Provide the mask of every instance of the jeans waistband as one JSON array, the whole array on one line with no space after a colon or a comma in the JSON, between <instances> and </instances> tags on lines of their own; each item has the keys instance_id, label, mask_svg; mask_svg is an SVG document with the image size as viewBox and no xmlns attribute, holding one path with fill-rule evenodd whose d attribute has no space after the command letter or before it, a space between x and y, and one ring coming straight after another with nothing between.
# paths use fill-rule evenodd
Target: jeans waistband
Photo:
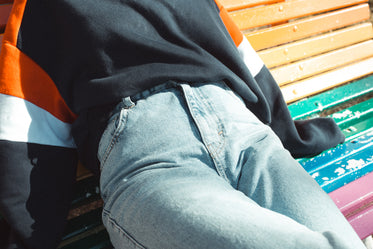
<instances>
[{"instance_id":1,"label":"jeans waistband","mask_svg":"<svg viewBox=\"0 0 373 249\"><path fill-rule=\"evenodd\" d=\"M140 101L138 100L144 99L156 93L164 91L164 90L178 87L181 84L174 82L171 81L155 86L143 91L133 95L122 98L121 102L117 103L111 112L110 116L115 113L119 112L122 108L130 108L136 104L134 102Z\"/></svg>"},{"instance_id":2,"label":"jeans waistband","mask_svg":"<svg viewBox=\"0 0 373 249\"><path fill-rule=\"evenodd\" d=\"M209 84L207 83L193 83L181 82L169 81L162 84L160 84L138 93L127 97L122 98L121 102L118 103L113 110L111 114L118 112L123 108L130 108L135 105L135 102L146 98L156 93L158 93L164 91L168 89L176 88L180 88L181 90L182 85L187 84L191 86L197 86L203 84ZM225 85L224 81L216 82L211 82L211 84L221 85Z\"/></svg>"}]
</instances>

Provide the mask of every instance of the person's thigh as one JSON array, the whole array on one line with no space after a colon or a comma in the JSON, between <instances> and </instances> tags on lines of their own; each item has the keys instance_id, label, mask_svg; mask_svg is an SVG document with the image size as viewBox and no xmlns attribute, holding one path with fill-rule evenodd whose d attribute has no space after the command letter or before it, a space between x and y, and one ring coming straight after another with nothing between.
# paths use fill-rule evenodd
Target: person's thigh
<instances>
[{"instance_id":1,"label":"person's thigh","mask_svg":"<svg viewBox=\"0 0 373 249\"><path fill-rule=\"evenodd\" d=\"M101 193L105 202L103 214L104 223L116 248L157 248L161 249L174 248L262 248L350 248L356 249L360 247L344 245L331 230L311 230L290 217L291 212L286 209L286 182L297 176L297 171L290 175L275 171L271 173L272 169L256 159L254 155L265 160L281 160L265 154L271 150L271 146L266 153L254 150L255 144L264 141L279 143L266 139L267 127L255 121L251 122L252 127L242 135L245 139L234 138L229 130L242 129L241 124L233 129L226 129L231 124L215 113L216 105L195 92L190 97L186 88L182 91L178 88L169 88L141 99L133 103L128 99L124 100L122 107L113 118L102 138L99 150L99 157L102 164L101 179ZM300 213L308 213L306 205L299 205L296 197L288 206ZM269 209L279 205L288 216ZM282 197L275 196L275 188L284 191ZM239 159L226 160L225 156L234 158L237 153ZM265 200L261 205L266 206L268 201L272 204L265 208L257 204ZM300 190L288 194L294 198L295 192L304 194ZM269 191L258 191L261 187L265 190L268 183ZM227 152L238 148L240 152L231 153ZM276 146L275 154L283 150ZM228 165L235 161L241 166ZM236 140L242 144L238 146L234 145ZM260 147L270 145L266 144L256 144ZM282 177L287 179L275 180Z\"/></svg>"},{"instance_id":2,"label":"person's thigh","mask_svg":"<svg viewBox=\"0 0 373 249\"><path fill-rule=\"evenodd\" d=\"M348 248L350 247L337 246L334 241L329 241L334 235L315 232L287 217L278 213L262 208L248 198L242 193L234 189L211 170L198 162L188 165L165 165L145 171L131 178L117 190L116 198L104 208L103 217L104 223L109 232L113 245L117 248L192 249L236 249L258 249L329 248Z\"/></svg>"}]
</instances>

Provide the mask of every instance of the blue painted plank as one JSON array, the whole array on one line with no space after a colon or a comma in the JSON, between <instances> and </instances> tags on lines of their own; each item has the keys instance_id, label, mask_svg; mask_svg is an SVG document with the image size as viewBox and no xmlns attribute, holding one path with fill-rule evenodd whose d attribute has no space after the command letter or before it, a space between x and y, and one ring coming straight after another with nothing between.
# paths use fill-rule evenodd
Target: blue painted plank
<instances>
[{"instance_id":1,"label":"blue painted plank","mask_svg":"<svg viewBox=\"0 0 373 249\"><path fill-rule=\"evenodd\" d=\"M373 128L369 132L347 143L345 143L323 153L309 160L300 162L306 170L318 183L326 192L330 192L361 177L366 174L373 171Z\"/></svg>"}]
</instances>

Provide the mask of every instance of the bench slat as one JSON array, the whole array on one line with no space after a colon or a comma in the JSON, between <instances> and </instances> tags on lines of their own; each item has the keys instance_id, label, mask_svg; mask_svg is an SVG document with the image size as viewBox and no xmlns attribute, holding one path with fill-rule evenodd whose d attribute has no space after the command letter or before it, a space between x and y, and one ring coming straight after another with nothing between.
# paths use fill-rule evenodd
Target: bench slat
<instances>
[{"instance_id":1,"label":"bench slat","mask_svg":"<svg viewBox=\"0 0 373 249\"><path fill-rule=\"evenodd\" d=\"M67 240L73 237L83 233L91 229L99 226L102 225L101 219L102 209L103 208L98 208L100 209L93 210L89 212L72 219L68 221L67 229L65 230L65 234L63 238L63 240Z\"/></svg>"},{"instance_id":2,"label":"bench slat","mask_svg":"<svg viewBox=\"0 0 373 249\"><path fill-rule=\"evenodd\" d=\"M284 22L288 20L324 12L337 9L344 7L350 6L356 4L367 2L367 0L330 0L326 1L312 0L291 0L285 2L256 8L252 8L233 12L230 13L230 15L235 23L236 23L241 30L244 30L257 27Z\"/></svg>"},{"instance_id":3,"label":"bench slat","mask_svg":"<svg viewBox=\"0 0 373 249\"><path fill-rule=\"evenodd\" d=\"M369 58L360 62L349 65L345 67L330 71L311 78L300 81L296 83L284 86L281 88L284 98L287 103L291 103L295 101L306 97L311 96L325 90L338 86L342 84L362 77L373 73L373 58Z\"/></svg>"},{"instance_id":4,"label":"bench slat","mask_svg":"<svg viewBox=\"0 0 373 249\"><path fill-rule=\"evenodd\" d=\"M369 206L361 212L352 217L351 217L347 219L351 225L355 230L360 237L361 238L365 238L372 235L371 233L373 229L372 221L373 219L373 206Z\"/></svg>"},{"instance_id":5,"label":"bench slat","mask_svg":"<svg viewBox=\"0 0 373 249\"><path fill-rule=\"evenodd\" d=\"M315 157L306 161L299 161L307 171L327 193L331 192L359 178L368 173L373 171L373 133L371 129L371 132L361 136L350 142L345 143L327 151L326 151Z\"/></svg>"},{"instance_id":6,"label":"bench slat","mask_svg":"<svg viewBox=\"0 0 373 249\"><path fill-rule=\"evenodd\" d=\"M288 107L291 114L294 120L298 120L303 119L310 117L315 116L323 111L334 107L338 105L343 104L349 101L363 96L370 93L373 93L373 75L359 80L339 87L319 94L318 95L301 100L289 105Z\"/></svg>"},{"instance_id":7,"label":"bench slat","mask_svg":"<svg viewBox=\"0 0 373 249\"><path fill-rule=\"evenodd\" d=\"M369 19L370 15L369 4L363 4L356 6L320 15L285 24L256 31L245 34L246 38L248 39L255 50L261 50L267 48L302 39L319 33L326 32L364 21Z\"/></svg>"},{"instance_id":8,"label":"bench slat","mask_svg":"<svg viewBox=\"0 0 373 249\"><path fill-rule=\"evenodd\" d=\"M351 224L361 237L365 238L370 235L373 228L373 223L371 222L373 219L373 173L369 173L369 174L360 178L355 181L348 184L334 191L329 194L334 201L338 207L347 218Z\"/></svg>"},{"instance_id":9,"label":"bench slat","mask_svg":"<svg viewBox=\"0 0 373 249\"><path fill-rule=\"evenodd\" d=\"M317 75L324 72L349 64L365 59L369 57L373 57L373 39L365 42L353 45L337 50L314 57L299 61L291 64L276 68L271 70L272 75L280 86L290 83L298 81L311 76Z\"/></svg>"},{"instance_id":10,"label":"bench slat","mask_svg":"<svg viewBox=\"0 0 373 249\"><path fill-rule=\"evenodd\" d=\"M270 4L278 2L282 2L285 0L219 0L228 11L232 11L246 8L251 7L262 5Z\"/></svg>"},{"instance_id":11,"label":"bench slat","mask_svg":"<svg viewBox=\"0 0 373 249\"><path fill-rule=\"evenodd\" d=\"M355 121L355 120L359 120L359 122L361 122L369 118L373 119L373 98L358 104L350 107L346 109L335 113L330 116L336 121L336 122L341 129L345 129L350 127L351 126L352 126Z\"/></svg>"},{"instance_id":12,"label":"bench slat","mask_svg":"<svg viewBox=\"0 0 373 249\"><path fill-rule=\"evenodd\" d=\"M365 23L346 28L304 40L280 46L257 52L268 68L275 67L312 56L361 42L373 38L373 31L371 23Z\"/></svg>"},{"instance_id":13,"label":"bench slat","mask_svg":"<svg viewBox=\"0 0 373 249\"><path fill-rule=\"evenodd\" d=\"M78 249L76 248L83 249L112 249L113 247L110 242L109 236L104 227L100 226L96 228L86 232L86 233L79 236L74 240L63 243L57 248L59 249Z\"/></svg>"}]
</instances>

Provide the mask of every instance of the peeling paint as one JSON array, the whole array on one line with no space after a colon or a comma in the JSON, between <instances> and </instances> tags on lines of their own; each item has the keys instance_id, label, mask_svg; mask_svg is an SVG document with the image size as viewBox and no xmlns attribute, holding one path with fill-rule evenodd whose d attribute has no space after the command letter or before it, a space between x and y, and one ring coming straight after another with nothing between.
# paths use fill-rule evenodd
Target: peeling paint
<instances>
[{"instance_id":1,"label":"peeling paint","mask_svg":"<svg viewBox=\"0 0 373 249\"><path fill-rule=\"evenodd\" d=\"M366 162L362 159L358 160L354 159L352 159L347 162L349 164L346 167L346 169L358 170L359 169L363 168L363 167L365 163Z\"/></svg>"},{"instance_id":2,"label":"peeling paint","mask_svg":"<svg viewBox=\"0 0 373 249\"><path fill-rule=\"evenodd\" d=\"M317 173L312 174L312 176L314 179L318 177L320 175L319 172L315 172Z\"/></svg>"},{"instance_id":3,"label":"peeling paint","mask_svg":"<svg viewBox=\"0 0 373 249\"><path fill-rule=\"evenodd\" d=\"M341 168L337 168L334 172L335 174L336 172L338 176L342 175L347 171L345 169Z\"/></svg>"},{"instance_id":4,"label":"peeling paint","mask_svg":"<svg viewBox=\"0 0 373 249\"><path fill-rule=\"evenodd\" d=\"M369 143L373 141L373 137L370 137L369 139L361 141L361 143Z\"/></svg>"},{"instance_id":5,"label":"peeling paint","mask_svg":"<svg viewBox=\"0 0 373 249\"><path fill-rule=\"evenodd\" d=\"M331 116L334 118L339 119L346 118L347 116L352 114L353 113L349 110L347 110L341 113L336 113Z\"/></svg>"}]
</instances>

